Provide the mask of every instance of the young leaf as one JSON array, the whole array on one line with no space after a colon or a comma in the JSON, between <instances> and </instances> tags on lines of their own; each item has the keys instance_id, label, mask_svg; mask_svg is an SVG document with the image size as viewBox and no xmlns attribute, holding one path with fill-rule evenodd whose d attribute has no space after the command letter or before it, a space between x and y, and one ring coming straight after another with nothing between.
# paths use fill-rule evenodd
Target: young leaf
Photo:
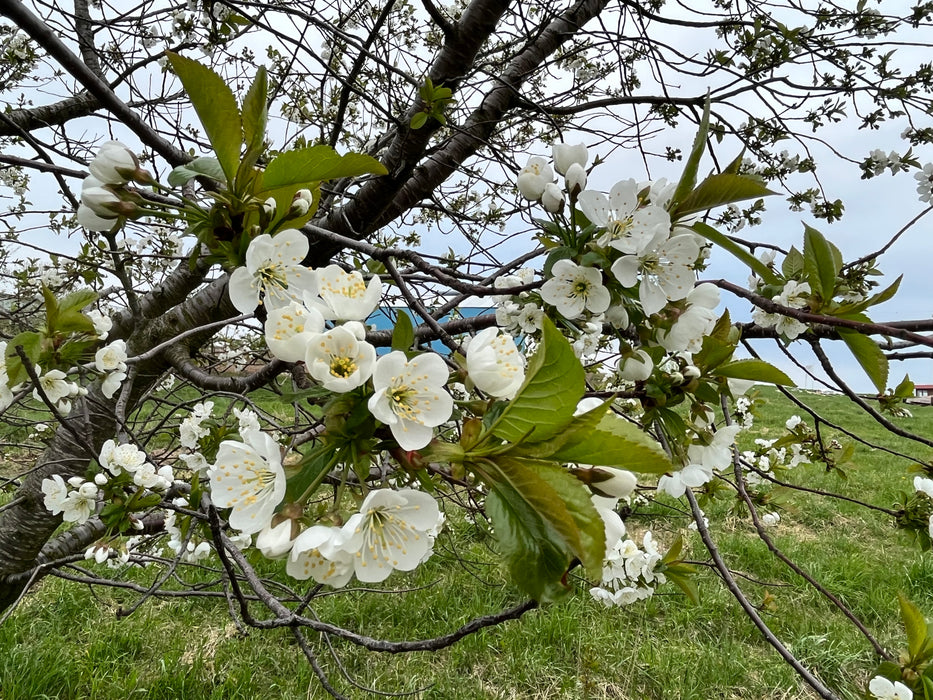
<instances>
[{"instance_id":1,"label":"young leaf","mask_svg":"<svg viewBox=\"0 0 933 700\"><path fill-rule=\"evenodd\" d=\"M186 164L175 167L169 175L168 180L169 184L173 187L178 187L182 186L192 179L199 176L205 176L213 180L221 182L225 181L226 177L223 169L217 159L212 157L199 157Z\"/></svg>"},{"instance_id":2,"label":"young leaf","mask_svg":"<svg viewBox=\"0 0 933 700\"><path fill-rule=\"evenodd\" d=\"M739 201L764 197L775 193L767 188L760 180L749 176L722 173L709 176L681 202L671 214L671 219L675 220L693 213L702 212L723 205Z\"/></svg>"},{"instance_id":3,"label":"young leaf","mask_svg":"<svg viewBox=\"0 0 933 700\"><path fill-rule=\"evenodd\" d=\"M514 583L527 594L538 601L554 601L566 596L570 589L562 581L571 560L571 554L562 546L562 540L557 534L528 503L508 483L494 483L486 499L486 511L493 525L498 547L504 557Z\"/></svg>"},{"instance_id":4,"label":"young leaf","mask_svg":"<svg viewBox=\"0 0 933 700\"><path fill-rule=\"evenodd\" d=\"M411 318L405 311L398 311L396 321L393 331L391 342L391 349L406 352L412 349L414 341L414 330Z\"/></svg>"},{"instance_id":5,"label":"young leaf","mask_svg":"<svg viewBox=\"0 0 933 700\"><path fill-rule=\"evenodd\" d=\"M264 141L268 110L267 103L268 82L265 66L260 66L257 71L255 79L244 97L242 107L242 136L248 152L261 151Z\"/></svg>"},{"instance_id":6,"label":"young leaf","mask_svg":"<svg viewBox=\"0 0 933 700\"><path fill-rule=\"evenodd\" d=\"M669 211L675 211L683 200L685 200L694 188L700 161L704 151L709 128L710 100L707 96L696 136L689 156L685 164L684 170L673 195L669 207Z\"/></svg>"},{"instance_id":7,"label":"young leaf","mask_svg":"<svg viewBox=\"0 0 933 700\"><path fill-rule=\"evenodd\" d=\"M222 77L200 63L171 52L166 52L173 69L180 79L196 111L225 175L227 180L232 182L236 174L239 162L241 145L241 120L236 98Z\"/></svg>"},{"instance_id":8,"label":"young leaf","mask_svg":"<svg viewBox=\"0 0 933 700\"><path fill-rule=\"evenodd\" d=\"M68 294L59 301L59 307L62 312L71 311L80 311L99 298L98 293L90 289L81 289Z\"/></svg>"},{"instance_id":9,"label":"young leaf","mask_svg":"<svg viewBox=\"0 0 933 700\"><path fill-rule=\"evenodd\" d=\"M830 244L820 232L805 224L804 251L804 267L811 289L822 297L824 302L828 301L833 297L837 275L841 266L837 264L837 256Z\"/></svg>"},{"instance_id":10,"label":"young leaf","mask_svg":"<svg viewBox=\"0 0 933 700\"><path fill-rule=\"evenodd\" d=\"M793 279L798 277L804 270L804 261L803 254L797 248L792 246L782 264L782 273L788 279Z\"/></svg>"},{"instance_id":11,"label":"young leaf","mask_svg":"<svg viewBox=\"0 0 933 700\"><path fill-rule=\"evenodd\" d=\"M888 361L883 352L876 342L869 337L855 331L846 329L838 329L839 336L844 341L872 382L879 393L884 393L886 388L889 368Z\"/></svg>"},{"instance_id":12,"label":"young leaf","mask_svg":"<svg viewBox=\"0 0 933 700\"><path fill-rule=\"evenodd\" d=\"M33 365L38 363L42 352L43 342L45 338L41 333L27 331L17 335L7 343L6 360L6 367L9 380L8 384L12 386L28 380L29 376L24 367L21 359L16 351L17 346L22 346L27 357Z\"/></svg>"},{"instance_id":13,"label":"young leaf","mask_svg":"<svg viewBox=\"0 0 933 700\"><path fill-rule=\"evenodd\" d=\"M909 655L911 659L915 658L923 648L928 639L928 626L922 611L902 594L898 594L898 599L902 620L904 624L907 637Z\"/></svg>"},{"instance_id":14,"label":"young leaf","mask_svg":"<svg viewBox=\"0 0 933 700\"><path fill-rule=\"evenodd\" d=\"M765 361L754 359L743 359L720 365L716 370L716 374L729 378L749 380L786 386L795 386L794 382L782 371Z\"/></svg>"},{"instance_id":15,"label":"young leaf","mask_svg":"<svg viewBox=\"0 0 933 700\"><path fill-rule=\"evenodd\" d=\"M546 316L541 341L526 370L525 382L515 397L508 403L493 428L493 433L504 440L516 443L525 438L532 442L542 441L552 437L564 429L571 419L578 403L585 390L585 376L583 368L569 343Z\"/></svg>"},{"instance_id":16,"label":"young leaf","mask_svg":"<svg viewBox=\"0 0 933 700\"><path fill-rule=\"evenodd\" d=\"M570 438L547 459L564 463L573 463L620 468L642 473L662 474L673 469L669 459L659 444L646 435L640 428L612 412L607 412L594 430L576 432L571 424L566 430L571 433Z\"/></svg>"},{"instance_id":17,"label":"young leaf","mask_svg":"<svg viewBox=\"0 0 933 700\"><path fill-rule=\"evenodd\" d=\"M563 539L570 552L580 560L589 576L599 579L606 548L605 537L605 527L592 502L588 488L567 470L543 461L498 456L494 462L500 476L506 479L519 496L547 522Z\"/></svg>"},{"instance_id":18,"label":"young leaf","mask_svg":"<svg viewBox=\"0 0 933 700\"><path fill-rule=\"evenodd\" d=\"M275 157L268 165L263 174L262 184L263 192L295 184L306 186L310 183L344 177L351 177L366 174L385 175L387 171L383 165L370 156L358 153L338 154L327 145L318 145L312 147L284 152Z\"/></svg>"},{"instance_id":19,"label":"young leaf","mask_svg":"<svg viewBox=\"0 0 933 700\"><path fill-rule=\"evenodd\" d=\"M716 245L728 251L745 264L768 284L779 284L780 280L773 271L745 249L709 225L702 222L695 222L691 228L697 233Z\"/></svg>"}]
</instances>

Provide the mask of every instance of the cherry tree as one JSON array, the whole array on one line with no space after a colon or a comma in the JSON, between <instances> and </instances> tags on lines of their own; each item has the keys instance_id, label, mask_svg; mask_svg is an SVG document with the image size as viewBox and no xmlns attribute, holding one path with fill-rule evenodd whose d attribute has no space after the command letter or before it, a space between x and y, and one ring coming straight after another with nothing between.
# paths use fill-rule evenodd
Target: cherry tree
<instances>
[{"instance_id":1,"label":"cherry tree","mask_svg":"<svg viewBox=\"0 0 933 700\"><path fill-rule=\"evenodd\" d=\"M770 630L742 591L708 528L697 498L715 488L731 488L764 541L780 517L767 495L789 470L810 461L833 467L846 455L820 433L830 422L802 403L781 437L742 454L734 444L752 420L746 393L754 382L792 386L789 374L760 356L773 347L809 372L803 352L823 369L816 379L842 392L890 431L930 447L896 423L914 384L888 376L891 361L931 357L933 320L873 319L874 307L896 296L902 279L878 285L886 254L929 210L933 168L921 162L933 138L928 34L933 4L823 3L811 11L794 3L712 2L696 6L599 0L515 4L499 0L346 3L145 0L137 5L7 1L0 5L5 111L0 116L3 239L4 359L0 396L5 425L30 436L11 477L0 480L0 607L9 617L37 580L87 559L100 566L93 585L111 585L136 564L165 570L143 597L159 597L173 575L195 565L216 567L236 620L259 629L289 627L329 693L341 695L316 663L311 637L328 634L377 651L433 650L580 590L608 607L636 604L664 585L695 597L695 569L682 559L681 542L631 537L621 515L662 494L689 510L714 568L762 634L820 697L837 697ZM406 642L379 641L306 614L305 606L321 589L380 583L427 561L448 520L465 514L491 524L499 557L524 601L437 638ZM828 184L842 168L872 179L890 172L918 196L917 208L851 260L819 229L845 216L845 203ZM795 569L858 627L881 663L867 690L875 697L908 697L933 686L923 615L904 599L911 654L898 661L823 583ZM897 509L865 504L931 546L933 480L919 475L912 495ZM788 208L808 217L794 244L775 243L768 217ZM877 400L865 400L831 358L836 345L854 360ZM280 562L275 585L255 571L245 550ZM708 275L720 260L732 261L728 278Z\"/></svg>"}]
</instances>

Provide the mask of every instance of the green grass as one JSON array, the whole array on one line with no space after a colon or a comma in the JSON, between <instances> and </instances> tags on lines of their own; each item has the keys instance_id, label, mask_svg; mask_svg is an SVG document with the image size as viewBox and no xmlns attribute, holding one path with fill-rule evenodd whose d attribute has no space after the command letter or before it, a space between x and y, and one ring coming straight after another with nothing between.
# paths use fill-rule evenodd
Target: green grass
<instances>
[{"instance_id":1,"label":"green grass","mask_svg":"<svg viewBox=\"0 0 933 700\"><path fill-rule=\"evenodd\" d=\"M815 697L764 641L708 568L699 566L700 604L692 605L670 585L644 603L609 611L591 600L583 585L566 601L471 636L452 647L435 653L380 655L334 640L335 657L357 683L391 692L416 691L421 699L523 698L690 699L791 699ZM327 696L286 631L238 633L222 600L151 600L129 618L117 619L115 610L133 603L138 595L117 589L94 590L48 577L0 629L0 698L322 698ZM882 515L842 501L796 492L788 497L780 525L770 531L777 545L849 606L887 648L897 650L903 643L895 595L902 590L924 610L933 610L933 561ZM375 594L349 591L317 598L312 609L320 618L380 639L412 639L444 634L472 618L521 602L521 594L507 584L490 551L489 537L455 516L433 559L409 576L396 574L387 583L405 593ZM794 653L843 698L858 699L877 660L869 644L835 608L773 557L755 536L750 521L732 512L733 500L721 499L706 506L714 535L749 599L761 608L763 618ZM817 466L798 468L789 479L889 507L912 486L907 462L877 450L859 447L844 479ZM627 521L635 533L650 526L665 546L679 532L686 532L690 557L705 563L707 557L680 504L662 499ZM808 395L804 398L829 419L843 423L872 440L926 459L932 451L889 436L869 418L857 415L843 398ZM775 437L792 411L775 390L762 390L756 427L740 441L744 447L756 436ZM309 634L322 665L340 691L352 698L371 697L342 678L337 661L320 639ZM933 408L921 406L898 424L923 435L933 435ZM136 579L148 583L156 572L139 570ZM269 574L280 565L265 562L261 569Z\"/></svg>"}]
</instances>

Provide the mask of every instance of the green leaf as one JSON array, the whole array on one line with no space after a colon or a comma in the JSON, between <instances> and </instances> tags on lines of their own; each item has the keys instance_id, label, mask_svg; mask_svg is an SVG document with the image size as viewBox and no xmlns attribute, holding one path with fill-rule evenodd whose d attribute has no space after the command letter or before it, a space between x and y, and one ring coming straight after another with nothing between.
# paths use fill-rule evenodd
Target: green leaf
<instances>
[{"instance_id":1,"label":"green leaf","mask_svg":"<svg viewBox=\"0 0 933 700\"><path fill-rule=\"evenodd\" d=\"M904 379L898 385L893 392L895 397L902 398L911 398L914 394L915 388L915 384L910 380L909 375L905 375Z\"/></svg>"},{"instance_id":2,"label":"green leaf","mask_svg":"<svg viewBox=\"0 0 933 700\"><path fill-rule=\"evenodd\" d=\"M421 111L416 113L410 120L410 128L413 130L417 130L421 128L425 125L429 115L425 112Z\"/></svg>"},{"instance_id":3,"label":"green leaf","mask_svg":"<svg viewBox=\"0 0 933 700\"><path fill-rule=\"evenodd\" d=\"M60 308L63 312L72 310L76 311L80 311L98 299L99 295L94 291L90 289L82 289L69 293L58 302Z\"/></svg>"},{"instance_id":4,"label":"green leaf","mask_svg":"<svg viewBox=\"0 0 933 700\"><path fill-rule=\"evenodd\" d=\"M486 512L492 522L498 546L506 562L513 582L534 599L541 601L554 601L566 596L570 589L562 581L571 560L571 555L562 545L561 539L549 524L544 521L538 512L507 483L494 483L486 499Z\"/></svg>"},{"instance_id":5,"label":"green leaf","mask_svg":"<svg viewBox=\"0 0 933 700\"><path fill-rule=\"evenodd\" d=\"M775 193L767 188L760 180L749 176L724 173L718 173L708 177L681 202L671 214L671 219L675 220L693 213L703 212L719 206L749 199L761 198Z\"/></svg>"},{"instance_id":6,"label":"green leaf","mask_svg":"<svg viewBox=\"0 0 933 700\"><path fill-rule=\"evenodd\" d=\"M41 355L45 336L37 332L27 331L17 335L7 343L6 362L7 373L9 380L7 385L12 386L30 379L16 350L17 346L22 346L27 357L33 365L37 364Z\"/></svg>"},{"instance_id":7,"label":"green leaf","mask_svg":"<svg viewBox=\"0 0 933 700\"><path fill-rule=\"evenodd\" d=\"M53 293L45 284L41 284L41 292L43 296L46 314L46 329L50 334L54 332L57 326L57 322L59 311L59 307L58 300Z\"/></svg>"},{"instance_id":8,"label":"green leaf","mask_svg":"<svg viewBox=\"0 0 933 700\"><path fill-rule=\"evenodd\" d=\"M513 458L503 455L495 459L495 464L499 471L516 491L563 539L572 554L580 560L589 576L599 580L606 548L604 523L594 507L588 488L567 470L544 461Z\"/></svg>"},{"instance_id":9,"label":"green leaf","mask_svg":"<svg viewBox=\"0 0 933 700\"><path fill-rule=\"evenodd\" d=\"M741 359L721 365L716 370L717 374L729 378L749 380L786 386L795 386L794 382L783 372L769 363L755 359Z\"/></svg>"},{"instance_id":10,"label":"green leaf","mask_svg":"<svg viewBox=\"0 0 933 700\"><path fill-rule=\"evenodd\" d=\"M404 311L399 311L396 318L396 322L393 330L391 342L391 349L406 352L412 349L415 336L412 321L409 315Z\"/></svg>"},{"instance_id":11,"label":"green leaf","mask_svg":"<svg viewBox=\"0 0 933 700\"><path fill-rule=\"evenodd\" d=\"M242 110L242 136L248 152L253 151L261 151L264 142L268 111L267 102L268 84L265 66L259 66L255 78L243 99Z\"/></svg>"},{"instance_id":12,"label":"green leaf","mask_svg":"<svg viewBox=\"0 0 933 700\"><path fill-rule=\"evenodd\" d=\"M74 332L92 335L96 335L96 331L93 323L87 316L80 312L72 309L66 310L62 309L59 313L55 330L61 333L70 333Z\"/></svg>"},{"instance_id":13,"label":"green leaf","mask_svg":"<svg viewBox=\"0 0 933 700\"><path fill-rule=\"evenodd\" d=\"M805 224L804 249L803 253L805 274L812 290L820 295L824 302L829 301L833 296L835 288L836 278L841 266L837 258L838 253L834 251L831 245L820 232Z\"/></svg>"},{"instance_id":14,"label":"green leaf","mask_svg":"<svg viewBox=\"0 0 933 700\"><path fill-rule=\"evenodd\" d=\"M296 465L284 467L286 478L286 491L283 502L294 502L304 494L306 490L316 482L320 482L323 477L332 465L333 454L331 450L319 448L313 451Z\"/></svg>"},{"instance_id":15,"label":"green leaf","mask_svg":"<svg viewBox=\"0 0 933 700\"><path fill-rule=\"evenodd\" d=\"M865 308L879 304L892 298L896 293L904 275L900 275L892 284L885 289L871 296L865 303Z\"/></svg>"},{"instance_id":16,"label":"green leaf","mask_svg":"<svg viewBox=\"0 0 933 700\"><path fill-rule=\"evenodd\" d=\"M238 170L241 146L241 120L236 98L222 77L201 63L171 52L166 52L173 69L180 79L196 111L228 182L232 182Z\"/></svg>"},{"instance_id":17,"label":"green leaf","mask_svg":"<svg viewBox=\"0 0 933 700\"><path fill-rule=\"evenodd\" d=\"M698 129L690 154L685 164L684 170L673 195L669 207L670 212L676 211L682 201L686 199L694 188L700 161L704 151L709 128L710 100L708 94L707 96Z\"/></svg>"},{"instance_id":18,"label":"green leaf","mask_svg":"<svg viewBox=\"0 0 933 700\"><path fill-rule=\"evenodd\" d=\"M340 155L327 145L318 145L310 147L281 153L270 162L263 174L262 185L264 192L296 184L307 186L312 183L336 178L351 177L367 174L383 175L387 173L385 167L371 156L355 153Z\"/></svg>"},{"instance_id":19,"label":"green leaf","mask_svg":"<svg viewBox=\"0 0 933 700\"><path fill-rule=\"evenodd\" d=\"M898 594L898 600L902 619L907 637L909 654L911 659L915 658L921 651L927 642L928 634L928 628L926 620L922 612L909 600L902 594Z\"/></svg>"},{"instance_id":20,"label":"green leaf","mask_svg":"<svg viewBox=\"0 0 933 700\"><path fill-rule=\"evenodd\" d=\"M782 273L788 279L795 279L804 272L804 261L803 254L795 247L791 247L782 264Z\"/></svg>"},{"instance_id":21,"label":"green leaf","mask_svg":"<svg viewBox=\"0 0 933 700\"><path fill-rule=\"evenodd\" d=\"M222 183L227 179L219 161L213 157L199 157L186 164L175 167L169 175L168 180L169 184L173 187L181 187L195 177L204 176Z\"/></svg>"},{"instance_id":22,"label":"green leaf","mask_svg":"<svg viewBox=\"0 0 933 700\"><path fill-rule=\"evenodd\" d=\"M746 265L768 284L780 284L780 280L774 272L744 248L733 241L723 234L707 224L700 222L695 222L691 228L697 233L716 245L728 251Z\"/></svg>"},{"instance_id":23,"label":"green leaf","mask_svg":"<svg viewBox=\"0 0 933 700\"><path fill-rule=\"evenodd\" d=\"M621 468L641 473L662 474L673 469L670 460L659 444L648 436L641 428L612 412L608 412L603 417L595 429L575 431L573 424L566 429L570 433L570 437L563 446L551 455L550 459L561 462Z\"/></svg>"},{"instance_id":24,"label":"green leaf","mask_svg":"<svg viewBox=\"0 0 933 700\"><path fill-rule=\"evenodd\" d=\"M554 436L568 424L585 389L585 373L568 342L549 319L545 316L541 341L527 368L525 381L516 396L508 404L491 430L496 436L511 442L517 442L527 437L530 442L542 441Z\"/></svg>"},{"instance_id":25,"label":"green leaf","mask_svg":"<svg viewBox=\"0 0 933 700\"><path fill-rule=\"evenodd\" d=\"M852 330L839 328L837 332L873 383L879 393L884 393L886 388L889 368L888 361L878 344L868 336Z\"/></svg>"}]
</instances>

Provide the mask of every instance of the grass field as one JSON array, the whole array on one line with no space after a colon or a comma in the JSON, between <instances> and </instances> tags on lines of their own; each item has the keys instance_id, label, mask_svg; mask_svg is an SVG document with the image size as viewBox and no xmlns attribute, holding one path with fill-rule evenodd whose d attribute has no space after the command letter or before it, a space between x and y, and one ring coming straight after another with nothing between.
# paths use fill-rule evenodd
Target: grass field
<instances>
[{"instance_id":1,"label":"grass field","mask_svg":"<svg viewBox=\"0 0 933 700\"><path fill-rule=\"evenodd\" d=\"M322 665L340 691L352 698L372 697L353 683L426 699L515 698L788 699L813 697L755 629L704 563L708 558L697 534L688 530L683 505L667 500L645 508L627 522L636 533L650 525L664 546L684 531L692 559L698 560L700 603L694 606L669 585L647 602L611 611L592 601L582 584L569 600L473 635L443 652L380 656L333 640L333 653L323 641L313 637ZM0 629L0 698L322 698L326 695L286 631L238 633L222 600L151 600L130 617L118 620L114 611L135 601L138 594L118 589L94 589L48 577ZM903 591L924 611L933 611L933 555L923 553L884 516L842 501L796 492L789 494L780 524L771 531L777 545L845 602L888 649L903 646L896 595ZM507 584L492 555L490 539L467 522L453 517L431 560L411 575L394 575L385 594L349 590L316 599L312 609L320 618L374 637L398 640L445 634L470 619L521 602L521 594ZM712 530L749 599L760 607L764 619L793 652L842 698L860 698L876 659L869 644L836 609L772 556L754 534L750 521L731 513L732 501L722 500L705 507ZM790 479L890 508L902 492L913 490L907 461L859 446L844 479L817 466L797 468ZM931 450L891 437L839 397L800 395L825 416L878 443L929 459ZM775 390L762 389L755 428L739 437L743 447L756 437L776 437L793 410ZM933 435L933 407L921 406L898 424L921 435ZM137 579L148 584L156 572L138 571ZM263 569L270 574L278 565L268 562Z\"/></svg>"}]
</instances>

